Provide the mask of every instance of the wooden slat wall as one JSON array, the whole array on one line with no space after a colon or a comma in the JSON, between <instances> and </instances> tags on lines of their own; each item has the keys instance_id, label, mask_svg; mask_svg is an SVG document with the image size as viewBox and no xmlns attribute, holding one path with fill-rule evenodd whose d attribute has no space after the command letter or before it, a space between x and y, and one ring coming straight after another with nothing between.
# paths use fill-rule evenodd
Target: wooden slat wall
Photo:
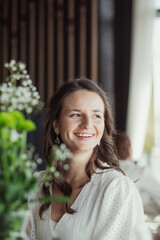
<instances>
[{"instance_id":1,"label":"wooden slat wall","mask_svg":"<svg viewBox=\"0 0 160 240\"><path fill-rule=\"evenodd\" d=\"M0 0L0 82L3 82L7 75L7 72L4 67L4 63L8 62L12 59L25 62L26 64L32 80L39 90L42 100L47 101L58 87L60 85L64 82L80 77L88 77L97 82L98 70L97 64L98 60L98 0Z\"/></svg>"}]
</instances>

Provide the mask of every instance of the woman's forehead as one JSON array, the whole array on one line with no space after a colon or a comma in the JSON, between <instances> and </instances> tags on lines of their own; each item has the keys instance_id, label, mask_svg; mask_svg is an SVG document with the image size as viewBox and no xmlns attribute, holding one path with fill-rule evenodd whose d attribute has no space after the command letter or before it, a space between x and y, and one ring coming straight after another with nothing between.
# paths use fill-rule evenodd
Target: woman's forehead
<instances>
[{"instance_id":1,"label":"woman's forehead","mask_svg":"<svg viewBox=\"0 0 160 240\"><path fill-rule=\"evenodd\" d=\"M86 108L95 110L99 110L104 112L104 103L101 97L98 93L92 91L84 90L79 90L77 91L72 93L67 96L64 100L62 109L71 109L69 108L78 109L82 109L82 110Z\"/></svg>"}]
</instances>

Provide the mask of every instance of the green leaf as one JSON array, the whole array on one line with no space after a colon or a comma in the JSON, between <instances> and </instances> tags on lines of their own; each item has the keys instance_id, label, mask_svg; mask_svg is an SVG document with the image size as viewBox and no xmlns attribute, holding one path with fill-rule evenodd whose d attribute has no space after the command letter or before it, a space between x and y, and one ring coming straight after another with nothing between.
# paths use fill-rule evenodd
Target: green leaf
<instances>
[{"instance_id":1,"label":"green leaf","mask_svg":"<svg viewBox=\"0 0 160 240\"><path fill-rule=\"evenodd\" d=\"M36 129L36 125L30 120L24 120L17 123L17 130L21 131L25 130L23 131L28 131L35 130Z\"/></svg>"}]
</instances>

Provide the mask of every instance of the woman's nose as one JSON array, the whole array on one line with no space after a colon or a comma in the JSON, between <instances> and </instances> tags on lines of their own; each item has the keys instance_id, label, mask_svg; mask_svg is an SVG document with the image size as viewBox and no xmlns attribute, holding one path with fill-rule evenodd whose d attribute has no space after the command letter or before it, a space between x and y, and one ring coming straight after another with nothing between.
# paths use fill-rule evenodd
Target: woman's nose
<instances>
[{"instance_id":1,"label":"woman's nose","mask_svg":"<svg viewBox=\"0 0 160 240\"><path fill-rule=\"evenodd\" d=\"M85 118L84 116L82 123L81 122L81 127L82 127L86 129L90 129L92 127L93 123L92 122L92 118L88 116L86 116Z\"/></svg>"}]
</instances>

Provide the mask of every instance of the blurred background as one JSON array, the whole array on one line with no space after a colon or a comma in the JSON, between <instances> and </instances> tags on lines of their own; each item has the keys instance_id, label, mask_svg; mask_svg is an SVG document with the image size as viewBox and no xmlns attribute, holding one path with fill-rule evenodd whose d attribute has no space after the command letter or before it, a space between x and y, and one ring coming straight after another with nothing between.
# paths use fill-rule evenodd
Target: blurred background
<instances>
[{"instance_id":1,"label":"blurred background","mask_svg":"<svg viewBox=\"0 0 160 240\"><path fill-rule=\"evenodd\" d=\"M8 73L4 67L4 63L8 62L12 59L26 63L28 71L41 96L41 99L46 103L59 86L64 82L72 80L75 78L86 77L100 83L106 92L114 113L116 129L122 130L127 132L131 140L133 155L133 159L151 167L155 174L160 180L160 63L160 0L51 0L0 0L0 84L6 79ZM43 158L43 121L44 113L40 113L32 117L37 125L37 131L29 136L29 140L34 144L41 157Z\"/></svg>"}]
</instances>

